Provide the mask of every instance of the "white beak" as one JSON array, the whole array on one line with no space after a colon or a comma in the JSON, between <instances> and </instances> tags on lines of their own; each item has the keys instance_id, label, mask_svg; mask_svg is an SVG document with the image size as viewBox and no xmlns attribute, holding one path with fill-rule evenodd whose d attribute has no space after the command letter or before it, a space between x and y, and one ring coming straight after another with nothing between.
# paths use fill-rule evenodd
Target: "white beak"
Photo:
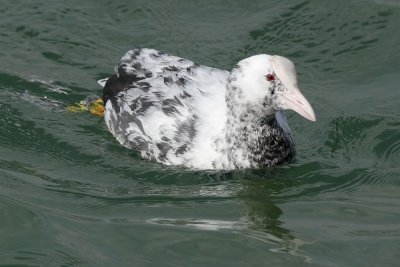
<instances>
[{"instance_id":1,"label":"white beak","mask_svg":"<svg viewBox=\"0 0 400 267\"><path fill-rule=\"evenodd\" d=\"M294 87L290 88L288 92L285 92L282 96L281 94L282 107L286 109L290 109L296 112L305 118L311 121L316 121L316 117L312 107L305 97L302 94L298 88L292 88Z\"/></svg>"},{"instance_id":2,"label":"white beak","mask_svg":"<svg viewBox=\"0 0 400 267\"><path fill-rule=\"evenodd\" d=\"M291 109L310 121L316 121L316 117L313 109L310 104L306 99L301 93L298 87L297 83L297 79L294 64L290 60L284 57L275 55L270 57L270 62L279 79L280 79L287 90L282 94L280 96L281 103L280 107L284 109Z\"/></svg>"}]
</instances>

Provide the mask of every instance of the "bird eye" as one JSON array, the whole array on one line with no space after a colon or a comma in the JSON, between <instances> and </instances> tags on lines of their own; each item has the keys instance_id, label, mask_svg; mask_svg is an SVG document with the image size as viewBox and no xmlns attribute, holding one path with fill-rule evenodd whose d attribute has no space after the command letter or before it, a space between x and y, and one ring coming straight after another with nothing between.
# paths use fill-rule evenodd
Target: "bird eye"
<instances>
[{"instance_id":1,"label":"bird eye","mask_svg":"<svg viewBox=\"0 0 400 267\"><path fill-rule=\"evenodd\" d=\"M275 80L275 76L271 74L268 74L264 77L269 81L274 81Z\"/></svg>"}]
</instances>

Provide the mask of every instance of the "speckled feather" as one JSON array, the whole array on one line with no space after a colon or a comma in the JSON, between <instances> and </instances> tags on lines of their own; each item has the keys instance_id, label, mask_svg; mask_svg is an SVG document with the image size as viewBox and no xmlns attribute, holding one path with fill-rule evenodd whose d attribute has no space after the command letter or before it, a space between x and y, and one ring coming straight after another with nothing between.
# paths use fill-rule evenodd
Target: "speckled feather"
<instances>
[{"instance_id":1,"label":"speckled feather","mask_svg":"<svg viewBox=\"0 0 400 267\"><path fill-rule=\"evenodd\" d=\"M294 146L284 114L268 106L270 95L260 98L261 105L236 99L245 99L243 89L234 84L240 77L245 60L230 72L196 64L189 60L170 55L151 49L134 49L127 52L118 64L112 77L98 82L104 84L103 95L105 106L105 121L110 131L119 142L126 147L138 150L144 158L170 165L182 165L193 168L204 169L233 169L276 165L290 160L294 154Z\"/></svg>"}]
</instances>

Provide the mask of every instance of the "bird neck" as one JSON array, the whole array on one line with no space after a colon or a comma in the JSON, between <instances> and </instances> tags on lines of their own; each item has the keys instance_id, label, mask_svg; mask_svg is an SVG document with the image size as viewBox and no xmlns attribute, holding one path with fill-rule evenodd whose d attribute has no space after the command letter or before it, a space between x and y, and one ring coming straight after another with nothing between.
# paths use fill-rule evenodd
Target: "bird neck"
<instances>
[{"instance_id":1,"label":"bird neck","mask_svg":"<svg viewBox=\"0 0 400 267\"><path fill-rule=\"evenodd\" d=\"M226 138L228 150L228 157L230 162L237 168L249 167L272 166L280 164L289 161L294 155L294 145L290 133L282 128L276 118L275 111L264 106L240 103L234 100L238 97L228 88L226 96L227 108L227 115Z\"/></svg>"}]
</instances>

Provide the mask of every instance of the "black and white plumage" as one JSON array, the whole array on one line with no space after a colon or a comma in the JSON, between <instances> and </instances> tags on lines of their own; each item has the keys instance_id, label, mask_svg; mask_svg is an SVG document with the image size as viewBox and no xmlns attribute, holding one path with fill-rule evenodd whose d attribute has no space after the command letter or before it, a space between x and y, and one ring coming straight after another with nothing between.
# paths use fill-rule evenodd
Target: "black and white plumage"
<instances>
[{"instance_id":1,"label":"black and white plumage","mask_svg":"<svg viewBox=\"0 0 400 267\"><path fill-rule=\"evenodd\" d=\"M105 121L111 133L123 146L138 150L144 158L170 165L181 165L198 169L223 169L254 168L277 165L289 161L294 155L294 143L282 109L292 109L310 120L315 120L315 115L310 105L297 88L297 80L293 62L281 56L258 55L242 60L230 72L196 64L189 60L169 55L153 49L132 49L125 54L117 66L114 75L98 82L103 86L103 97L105 105Z\"/></svg>"}]
</instances>

